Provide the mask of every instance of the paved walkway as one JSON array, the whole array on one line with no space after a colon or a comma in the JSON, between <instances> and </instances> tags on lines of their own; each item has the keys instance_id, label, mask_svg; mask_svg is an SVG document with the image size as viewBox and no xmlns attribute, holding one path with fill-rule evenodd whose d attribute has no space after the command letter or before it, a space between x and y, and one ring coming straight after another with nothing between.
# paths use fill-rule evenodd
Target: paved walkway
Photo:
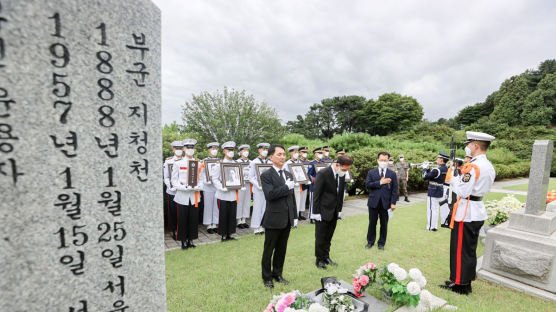
<instances>
[{"instance_id":1,"label":"paved walkway","mask_svg":"<svg viewBox=\"0 0 556 312\"><path fill-rule=\"evenodd\" d=\"M343 216L347 217L352 216L366 214L368 213L367 206L367 198L347 200L344 204ZM495 182L491 191L492 192L527 195L527 192L522 191L506 190L502 188L505 187L529 183L527 178L521 178L519 179L508 180ZM217 234L210 234L206 232L206 227L200 224L199 229L199 238L193 242L195 245L202 245L220 242L220 236ZM402 208L409 205L426 201L427 196L427 192L420 192L418 193L411 193L409 197L410 202L408 203L402 200L397 203L397 208ZM181 243L171 238L171 233L167 232L165 234L165 244L166 250L181 249ZM241 229L237 228L234 237L239 238L246 235L253 235L253 228ZM299 221L298 226L304 226L310 223L308 220Z\"/></svg>"}]
</instances>

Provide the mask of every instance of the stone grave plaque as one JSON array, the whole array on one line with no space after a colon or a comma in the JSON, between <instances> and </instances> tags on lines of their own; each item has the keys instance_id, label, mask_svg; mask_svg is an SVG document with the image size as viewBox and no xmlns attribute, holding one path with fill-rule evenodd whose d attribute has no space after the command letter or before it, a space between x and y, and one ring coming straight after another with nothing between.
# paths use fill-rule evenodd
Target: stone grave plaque
<instances>
[{"instance_id":1,"label":"stone grave plaque","mask_svg":"<svg viewBox=\"0 0 556 312\"><path fill-rule=\"evenodd\" d=\"M0 193L2 197L0 205L0 311L165 311L165 282L161 176L160 75L160 10L149 0L122 1L118 0L0 0Z\"/></svg>"}]
</instances>

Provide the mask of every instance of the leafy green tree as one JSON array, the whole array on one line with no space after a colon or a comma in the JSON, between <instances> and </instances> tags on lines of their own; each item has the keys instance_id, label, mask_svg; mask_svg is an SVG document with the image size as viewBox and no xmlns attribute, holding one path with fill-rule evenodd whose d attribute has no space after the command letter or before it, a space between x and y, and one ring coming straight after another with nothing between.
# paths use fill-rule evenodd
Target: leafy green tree
<instances>
[{"instance_id":1,"label":"leafy green tree","mask_svg":"<svg viewBox=\"0 0 556 312\"><path fill-rule=\"evenodd\" d=\"M527 126L534 125L541 125L548 126L555 122L556 100L556 74L547 74L538 84L536 90L529 94L526 100L521 116L522 120L522 124Z\"/></svg>"},{"instance_id":2,"label":"leafy green tree","mask_svg":"<svg viewBox=\"0 0 556 312\"><path fill-rule=\"evenodd\" d=\"M386 135L390 133L408 129L421 121L423 117L423 111L422 107L417 100L409 96L405 96L395 93L388 93L380 96L377 101L369 100L362 112L361 120L365 126L365 130L372 135Z\"/></svg>"},{"instance_id":3,"label":"leafy green tree","mask_svg":"<svg viewBox=\"0 0 556 312\"><path fill-rule=\"evenodd\" d=\"M192 100L183 105L182 116L185 131L199 134L197 140L202 145L214 141L222 143L226 141L233 141L239 144L245 143L253 145L263 141L276 142L284 135L284 129L276 111L263 102L257 101L253 95L247 94L245 90L239 91L225 87L222 91L217 90L212 94L206 91L196 95L192 95Z\"/></svg>"},{"instance_id":4,"label":"leafy green tree","mask_svg":"<svg viewBox=\"0 0 556 312\"><path fill-rule=\"evenodd\" d=\"M518 76L514 76L506 80L500 87L497 102L491 117L496 122L506 123L510 126L521 125L521 115L527 97L532 90L529 87L527 79L524 74Z\"/></svg>"}]
</instances>

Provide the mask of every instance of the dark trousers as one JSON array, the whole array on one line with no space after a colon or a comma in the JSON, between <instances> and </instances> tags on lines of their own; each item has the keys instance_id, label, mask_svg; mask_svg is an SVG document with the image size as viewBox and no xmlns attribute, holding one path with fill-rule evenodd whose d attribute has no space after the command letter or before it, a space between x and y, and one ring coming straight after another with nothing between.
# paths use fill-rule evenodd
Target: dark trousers
<instances>
[{"instance_id":1,"label":"dark trousers","mask_svg":"<svg viewBox=\"0 0 556 312\"><path fill-rule=\"evenodd\" d=\"M232 234L236 233L237 219L236 221L237 207L237 201L232 201L218 200L219 215L219 219L218 232L221 236L228 236Z\"/></svg>"},{"instance_id":2,"label":"dark trousers","mask_svg":"<svg viewBox=\"0 0 556 312\"><path fill-rule=\"evenodd\" d=\"M331 242L337 223L337 219L335 218L331 221L317 221L315 227L315 255L317 261L326 261L329 257Z\"/></svg>"},{"instance_id":3,"label":"dark trousers","mask_svg":"<svg viewBox=\"0 0 556 312\"><path fill-rule=\"evenodd\" d=\"M374 245L376 238L376 228L377 220L380 219L380 236L378 242L378 246L384 246L386 242L388 221L389 218L387 209L382 208L382 204L383 203L379 202L377 208L369 208L369 223L367 235L367 242L372 245Z\"/></svg>"},{"instance_id":4,"label":"dark trousers","mask_svg":"<svg viewBox=\"0 0 556 312\"><path fill-rule=\"evenodd\" d=\"M175 232L177 227L177 204L174 200L174 195L167 194L166 193L168 202L167 221L168 228L171 232Z\"/></svg>"},{"instance_id":5,"label":"dark trousers","mask_svg":"<svg viewBox=\"0 0 556 312\"><path fill-rule=\"evenodd\" d=\"M450 244L450 280L458 285L468 285L476 278L476 266L477 262L476 251L480 229L485 221L474 221L472 222L455 222L454 227L451 231Z\"/></svg>"},{"instance_id":6,"label":"dark trousers","mask_svg":"<svg viewBox=\"0 0 556 312\"><path fill-rule=\"evenodd\" d=\"M289 224L285 229L265 229L265 236L264 247L261 264L262 264L262 276L263 280L267 281L272 279L272 277L277 277L282 275L283 267L285 260L287 244L291 228ZM272 270L271 267L271 261L272 263Z\"/></svg>"},{"instance_id":7,"label":"dark trousers","mask_svg":"<svg viewBox=\"0 0 556 312\"><path fill-rule=\"evenodd\" d=\"M182 241L192 240L198 238L198 210L193 204L187 205L181 205L176 203L177 209L177 214L178 222L176 234L176 239Z\"/></svg>"}]
</instances>

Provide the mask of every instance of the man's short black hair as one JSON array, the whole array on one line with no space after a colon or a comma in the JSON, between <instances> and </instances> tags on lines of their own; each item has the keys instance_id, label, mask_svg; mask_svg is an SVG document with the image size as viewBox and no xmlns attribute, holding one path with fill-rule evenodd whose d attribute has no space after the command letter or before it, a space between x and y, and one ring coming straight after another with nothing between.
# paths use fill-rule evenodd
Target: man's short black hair
<instances>
[{"instance_id":1,"label":"man's short black hair","mask_svg":"<svg viewBox=\"0 0 556 312\"><path fill-rule=\"evenodd\" d=\"M277 144L278 145L271 145L268 151L268 156L270 156L274 154L276 150L276 148L280 148L284 150L285 151L286 151L285 147L281 145Z\"/></svg>"},{"instance_id":2,"label":"man's short black hair","mask_svg":"<svg viewBox=\"0 0 556 312\"><path fill-rule=\"evenodd\" d=\"M385 151L378 153L377 158L378 159L381 155L385 155L389 158L388 159L390 158L390 154L387 152L383 152Z\"/></svg>"},{"instance_id":3,"label":"man's short black hair","mask_svg":"<svg viewBox=\"0 0 556 312\"><path fill-rule=\"evenodd\" d=\"M337 159L337 163L341 165L351 165L353 164L353 160L350 156L344 155L339 155Z\"/></svg>"}]
</instances>

